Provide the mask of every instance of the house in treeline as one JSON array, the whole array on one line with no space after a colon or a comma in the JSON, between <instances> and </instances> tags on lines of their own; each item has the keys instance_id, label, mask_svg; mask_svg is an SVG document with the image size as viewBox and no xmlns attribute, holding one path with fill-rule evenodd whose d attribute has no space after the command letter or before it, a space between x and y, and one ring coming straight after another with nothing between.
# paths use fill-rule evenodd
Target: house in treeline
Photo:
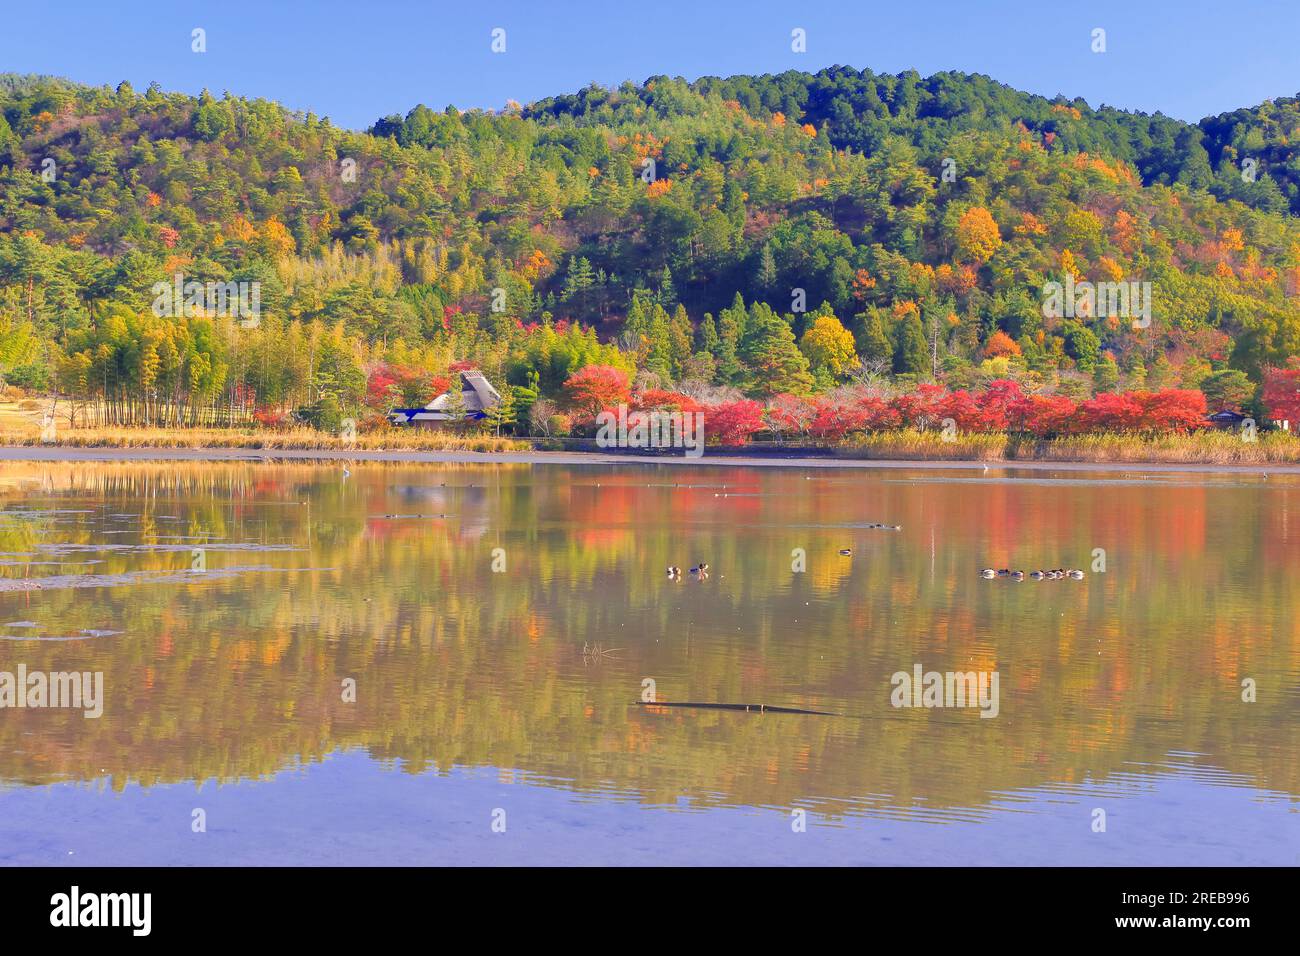
<instances>
[{"instance_id":1,"label":"house in treeline","mask_svg":"<svg viewBox=\"0 0 1300 956\"><path fill-rule=\"evenodd\" d=\"M1224 409L1214 414L1209 416L1207 420L1212 427L1227 430L1235 430L1249 417L1241 413L1230 409Z\"/></svg>"},{"instance_id":2,"label":"house in treeline","mask_svg":"<svg viewBox=\"0 0 1300 956\"><path fill-rule=\"evenodd\" d=\"M481 420L486 417L487 411L501 402L501 395L478 369L459 372L459 391L454 387L433 399L425 408L396 409L389 413L390 420L395 424L429 428L441 427L463 421Z\"/></svg>"}]
</instances>

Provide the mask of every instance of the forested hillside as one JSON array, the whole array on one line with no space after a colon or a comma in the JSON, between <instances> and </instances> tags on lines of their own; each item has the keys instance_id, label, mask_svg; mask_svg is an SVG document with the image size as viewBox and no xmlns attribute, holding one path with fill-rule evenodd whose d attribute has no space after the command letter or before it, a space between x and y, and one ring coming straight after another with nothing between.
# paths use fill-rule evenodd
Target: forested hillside
<instances>
[{"instance_id":1,"label":"forested hillside","mask_svg":"<svg viewBox=\"0 0 1300 956\"><path fill-rule=\"evenodd\" d=\"M418 107L357 133L263 100L86 87L47 77L0 76L0 375L26 389L117 402L128 416L149 418L168 403L237 405L269 415L322 403L376 409L426 400L466 363L517 386L524 404L555 393L575 370L593 364L624 369L643 388L754 396L824 392L853 381L885 388L931 380L959 389L1012 378L1027 391L1080 397L1121 389L1204 388L1216 404L1247 406L1267 371L1300 354L1300 163L1291 144L1300 128L1300 101L1284 98L1193 124L1021 93L984 77L944 72L928 78L835 68L816 73L687 81L664 77L484 112ZM1044 315L1044 286L1064 279L1151 284L1149 327L1112 314ZM155 283L185 280L258 283L261 310L255 321L213 313L157 315Z\"/></svg>"}]
</instances>

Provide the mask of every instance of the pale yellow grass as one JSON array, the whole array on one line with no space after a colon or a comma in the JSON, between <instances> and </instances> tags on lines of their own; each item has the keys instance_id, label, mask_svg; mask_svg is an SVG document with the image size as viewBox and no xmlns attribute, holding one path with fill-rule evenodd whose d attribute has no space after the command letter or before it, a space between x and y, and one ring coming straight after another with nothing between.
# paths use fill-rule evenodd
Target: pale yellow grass
<instances>
[{"instance_id":1,"label":"pale yellow grass","mask_svg":"<svg viewBox=\"0 0 1300 956\"><path fill-rule=\"evenodd\" d=\"M1257 434L1257 441L1246 441L1238 431L1204 431L1192 434L1103 434L1066 437L1043 441L1017 438L1000 433L954 435L947 439L938 431L899 430L855 436L839 449L839 454L851 458L919 460L1024 460L1028 461L1238 464L1300 463L1300 439L1290 433L1274 432Z\"/></svg>"},{"instance_id":2,"label":"pale yellow grass","mask_svg":"<svg viewBox=\"0 0 1300 956\"><path fill-rule=\"evenodd\" d=\"M247 428L216 429L212 428L96 427L70 429L66 427L56 428L53 442L43 441L38 424L10 428L0 422L0 443L6 445L100 448L172 448L197 449L210 448L287 449L344 451L411 450L497 452L529 450L529 443L515 439L476 434L464 435L444 432L410 429L391 429L358 433L353 440L305 427L282 430Z\"/></svg>"}]
</instances>

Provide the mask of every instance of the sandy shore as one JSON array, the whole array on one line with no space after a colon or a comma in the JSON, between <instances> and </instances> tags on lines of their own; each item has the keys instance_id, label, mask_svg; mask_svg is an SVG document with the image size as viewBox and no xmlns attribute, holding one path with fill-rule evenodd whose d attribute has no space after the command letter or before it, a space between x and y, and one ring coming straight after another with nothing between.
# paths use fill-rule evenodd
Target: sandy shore
<instances>
[{"instance_id":1,"label":"sandy shore","mask_svg":"<svg viewBox=\"0 0 1300 956\"><path fill-rule=\"evenodd\" d=\"M1300 464L1264 464L1236 465L1179 463L1020 461L899 460L752 456L710 453L697 458L577 452L469 452L449 451L209 448L97 448L50 446L4 446L0 448L0 461L21 462L133 461L288 462L337 461L409 463L501 463L543 465L651 465L839 469L919 469L949 471L994 470L1092 472L1166 472L1244 474L1300 474Z\"/></svg>"}]
</instances>

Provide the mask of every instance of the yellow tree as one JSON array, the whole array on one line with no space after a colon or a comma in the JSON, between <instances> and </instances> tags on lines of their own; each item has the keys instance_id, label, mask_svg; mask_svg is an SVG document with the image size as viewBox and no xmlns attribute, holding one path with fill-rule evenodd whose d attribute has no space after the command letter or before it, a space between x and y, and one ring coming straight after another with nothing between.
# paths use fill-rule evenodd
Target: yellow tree
<instances>
[{"instance_id":1,"label":"yellow tree","mask_svg":"<svg viewBox=\"0 0 1300 956\"><path fill-rule=\"evenodd\" d=\"M853 336L833 314L817 317L800 340L800 347L813 370L824 369L836 378L859 364L855 351Z\"/></svg>"},{"instance_id":2,"label":"yellow tree","mask_svg":"<svg viewBox=\"0 0 1300 956\"><path fill-rule=\"evenodd\" d=\"M981 263L987 262L1000 246L1002 242L998 226L989 211L981 206L972 206L960 217L956 229L956 244L959 257L964 260L971 260Z\"/></svg>"}]
</instances>

